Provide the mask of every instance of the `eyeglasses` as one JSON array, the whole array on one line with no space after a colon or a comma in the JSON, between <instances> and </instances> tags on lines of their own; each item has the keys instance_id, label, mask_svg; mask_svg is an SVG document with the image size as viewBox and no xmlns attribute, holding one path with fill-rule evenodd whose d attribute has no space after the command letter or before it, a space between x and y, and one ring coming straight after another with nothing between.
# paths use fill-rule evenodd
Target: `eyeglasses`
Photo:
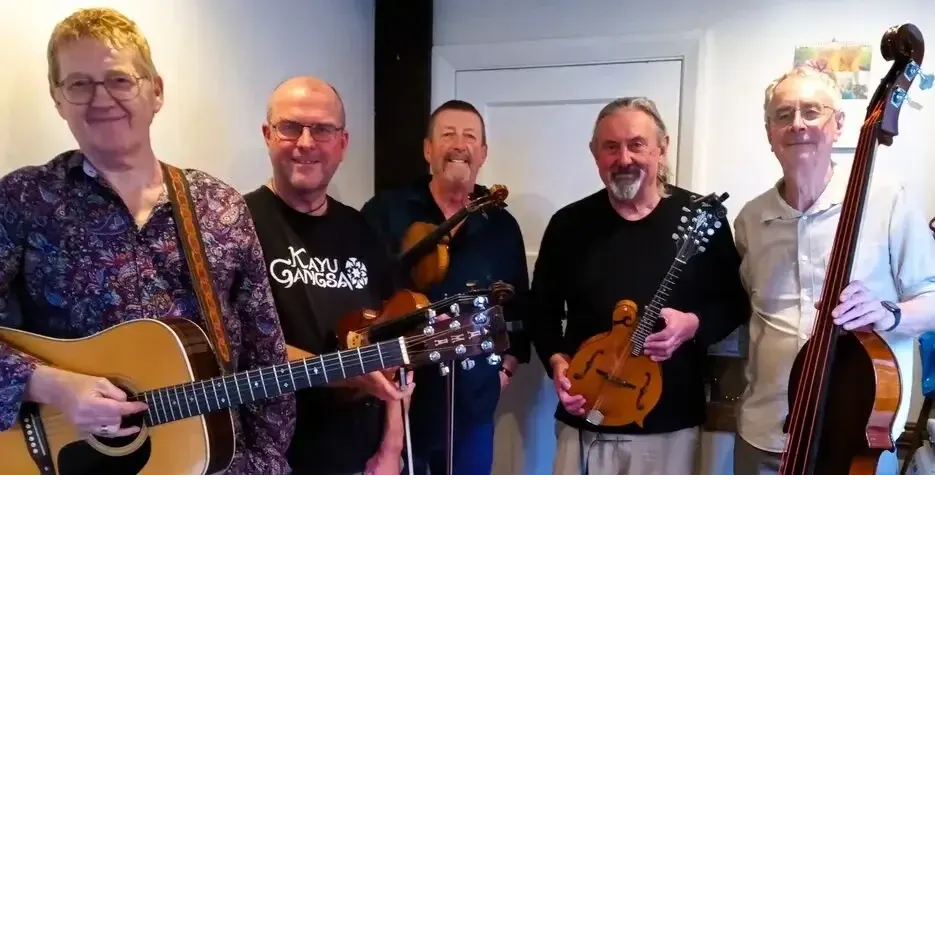
<instances>
[{"instance_id":1,"label":"eyeglasses","mask_svg":"<svg viewBox=\"0 0 935 935\"><path fill-rule=\"evenodd\" d=\"M139 94L141 82L146 78L122 73L110 73L102 80L94 80L86 75L70 76L63 81L58 83L66 100L74 104L86 104L92 101L96 93L97 86L103 86L114 99L120 101L133 99Z\"/></svg>"},{"instance_id":2,"label":"eyeglasses","mask_svg":"<svg viewBox=\"0 0 935 935\"><path fill-rule=\"evenodd\" d=\"M836 110L832 105L805 104L800 107L784 106L779 108L770 116L770 123L779 126L788 126L794 122L796 113L800 114L803 122L807 125L815 125L819 123L826 112Z\"/></svg>"},{"instance_id":3,"label":"eyeglasses","mask_svg":"<svg viewBox=\"0 0 935 935\"><path fill-rule=\"evenodd\" d=\"M282 139L289 141L298 141L301 137L304 130L308 129L313 139L317 142L324 143L331 142L338 133L343 130L344 126L336 126L329 124L304 124L292 121L281 121L273 126Z\"/></svg>"}]
</instances>

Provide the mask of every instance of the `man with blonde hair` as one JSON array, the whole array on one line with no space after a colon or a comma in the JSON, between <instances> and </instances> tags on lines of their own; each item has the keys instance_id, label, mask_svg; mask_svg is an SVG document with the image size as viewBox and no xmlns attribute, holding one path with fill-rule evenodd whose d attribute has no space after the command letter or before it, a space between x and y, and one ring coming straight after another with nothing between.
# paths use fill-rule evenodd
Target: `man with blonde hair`
<instances>
[{"instance_id":1,"label":"man with blonde hair","mask_svg":"<svg viewBox=\"0 0 935 935\"><path fill-rule=\"evenodd\" d=\"M661 364L662 396L641 424L609 424L590 416L584 397L572 394L567 373L571 359L586 340L611 329L616 304L627 298L642 312L656 294L679 250L673 238L686 211L691 213L693 193L670 182L667 157L670 138L656 105L645 96L612 100L598 113L589 145L603 188L559 210L547 223L533 274L530 319L534 345L557 393L555 474L693 474L706 409L704 366L708 346L723 339L745 321L750 311L738 275L739 259L727 224L714 231L705 252L691 258L672 289L661 315L663 327L646 338L643 353Z\"/></svg>"},{"instance_id":2,"label":"man with blonde hair","mask_svg":"<svg viewBox=\"0 0 935 935\"><path fill-rule=\"evenodd\" d=\"M53 102L78 144L43 165L21 168L0 179L0 322L53 337L72 338L90 335L124 321L146 317L182 317L195 320L211 334L209 321L203 321L161 164L151 148L150 127L164 100L164 84L154 65L149 45L134 22L112 9L94 8L76 12L56 25L48 45L48 81ZM232 370L286 362L285 344L265 274L262 253L242 197L234 189L203 172L190 169L184 171L217 297ZM129 435L137 429L121 427L123 418L146 409L106 379L58 370L0 343L0 431L15 425L24 401L54 405L79 431L98 436ZM294 424L294 399L289 395L274 400L241 406L232 411L237 449L227 473L287 473L286 451Z\"/></svg>"},{"instance_id":3,"label":"man with blonde hair","mask_svg":"<svg viewBox=\"0 0 935 935\"><path fill-rule=\"evenodd\" d=\"M245 196L263 249L269 280L288 344L318 355L338 348L338 323L344 315L363 309L379 309L392 292L386 253L361 213L328 194L328 188L343 159L349 141L344 104L334 86L313 76L297 76L281 82L270 96L263 131L272 171L269 181ZM289 454L291 469L298 474L399 474L404 440L402 406L412 392L413 382L403 390L380 371L324 387L304 390L297 395L297 424Z\"/></svg>"},{"instance_id":4,"label":"man with blonde hair","mask_svg":"<svg viewBox=\"0 0 935 935\"><path fill-rule=\"evenodd\" d=\"M775 185L743 206L735 221L736 242L741 256L741 276L752 302L749 353L746 369L747 386L739 404L734 474L777 474L784 443L783 424L787 414L789 377L796 355L811 333L848 181L848 172L832 159L832 149L843 128L840 93L831 76L804 65L786 73L769 84L764 99L764 121L768 142L783 171ZM872 327L889 343L900 365L904 391L893 430L897 437L906 425L911 396L908 386L913 374L915 337L935 327L935 246L917 200L911 197L903 183L875 177L867 195L850 285L844 289L832 313L835 323L847 330Z\"/></svg>"}]
</instances>

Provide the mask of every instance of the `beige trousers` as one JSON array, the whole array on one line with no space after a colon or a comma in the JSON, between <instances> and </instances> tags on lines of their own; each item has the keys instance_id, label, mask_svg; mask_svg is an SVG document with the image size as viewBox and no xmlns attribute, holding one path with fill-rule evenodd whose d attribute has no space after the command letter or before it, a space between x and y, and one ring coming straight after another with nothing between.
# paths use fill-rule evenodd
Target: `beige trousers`
<instances>
[{"instance_id":1,"label":"beige trousers","mask_svg":"<svg viewBox=\"0 0 935 935\"><path fill-rule=\"evenodd\" d=\"M696 462L700 441L700 428L689 428L670 433L646 435L622 435L581 431L556 421L556 452L553 464L553 474L581 474L582 459L587 474L693 474L696 470Z\"/></svg>"}]
</instances>

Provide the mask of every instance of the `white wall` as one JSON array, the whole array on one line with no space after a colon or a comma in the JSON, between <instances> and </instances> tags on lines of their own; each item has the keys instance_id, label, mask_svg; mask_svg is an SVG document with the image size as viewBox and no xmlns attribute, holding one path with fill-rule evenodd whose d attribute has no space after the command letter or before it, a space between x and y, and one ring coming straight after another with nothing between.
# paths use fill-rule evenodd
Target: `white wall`
<instances>
[{"instance_id":1,"label":"white wall","mask_svg":"<svg viewBox=\"0 0 935 935\"><path fill-rule=\"evenodd\" d=\"M260 130L268 94L280 80L294 74L315 74L337 86L348 108L349 152L334 181L336 196L358 207L372 194L373 138L373 0L263 0L115 0L114 7L137 22L151 44L154 60L166 83L166 105L154 122L153 137L159 158L211 172L245 192L268 178L269 165ZM24 164L45 162L60 151L74 147L74 141L50 100L46 80L46 44L55 22L84 5L73 0L1 0L0 15L0 175ZM348 44L357 51L348 55Z\"/></svg>"},{"instance_id":2,"label":"white wall","mask_svg":"<svg viewBox=\"0 0 935 935\"><path fill-rule=\"evenodd\" d=\"M747 200L772 184L778 176L778 164L768 148L762 126L763 91L772 79L793 65L794 46L832 40L861 42L873 46L872 89L887 71L878 47L885 28L907 21L919 26L930 50L922 71L935 72L935 4L930 0L908 0L892 7L872 0L824 0L820 3L780 3L775 0L670 0L663 4L632 0L514 0L435 0L434 41L437 45L606 36L665 35L696 31L705 33L705 49L698 120L701 143L696 189L728 191L731 219ZM928 218L935 215L935 91L920 91L917 81L910 96L923 106L920 111L904 105L900 118L900 133L891 148L879 148L876 169L901 175L918 196ZM913 418L922 399L916 377L913 386Z\"/></svg>"}]
</instances>

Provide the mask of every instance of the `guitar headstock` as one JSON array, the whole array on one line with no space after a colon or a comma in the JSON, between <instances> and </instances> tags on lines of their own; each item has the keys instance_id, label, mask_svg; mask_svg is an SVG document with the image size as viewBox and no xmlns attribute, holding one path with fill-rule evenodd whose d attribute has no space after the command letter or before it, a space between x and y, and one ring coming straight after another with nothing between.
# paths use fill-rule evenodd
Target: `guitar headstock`
<instances>
[{"instance_id":1,"label":"guitar headstock","mask_svg":"<svg viewBox=\"0 0 935 935\"><path fill-rule=\"evenodd\" d=\"M684 209L677 232L671 236L680 243L678 255L683 261L696 253L703 253L717 229L721 227L727 212L723 204L729 196L726 192L719 196L713 193L703 197L699 195L692 199L691 207Z\"/></svg>"},{"instance_id":2,"label":"guitar headstock","mask_svg":"<svg viewBox=\"0 0 935 935\"><path fill-rule=\"evenodd\" d=\"M507 326L500 303L491 301L491 290L472 290L432 304L437 313L419 332L406 336L405 341L412 367L418 367L430 364L439 364L444 368L450 361L460 361L463 369L471 369L475 364L475 357L485 356L487 365L498 366L509 345Z\"/></svg>"},{"instance_id":3,"label":"guitar headstock","mask_svg":"<svg viewBox=\"0 0 935 935\"><path fill-rule=\"evenodd\" d=\"M891 145L898 132L899 113L913 81L919 73L925 50L924 39L919 29L914 24L904 24L887 30L881 40L881 52L884 60L893 62L887 74L881 82L868 107L864 127L879 125L878 138L882 145Z\"/></svg>"}]
</instances>

